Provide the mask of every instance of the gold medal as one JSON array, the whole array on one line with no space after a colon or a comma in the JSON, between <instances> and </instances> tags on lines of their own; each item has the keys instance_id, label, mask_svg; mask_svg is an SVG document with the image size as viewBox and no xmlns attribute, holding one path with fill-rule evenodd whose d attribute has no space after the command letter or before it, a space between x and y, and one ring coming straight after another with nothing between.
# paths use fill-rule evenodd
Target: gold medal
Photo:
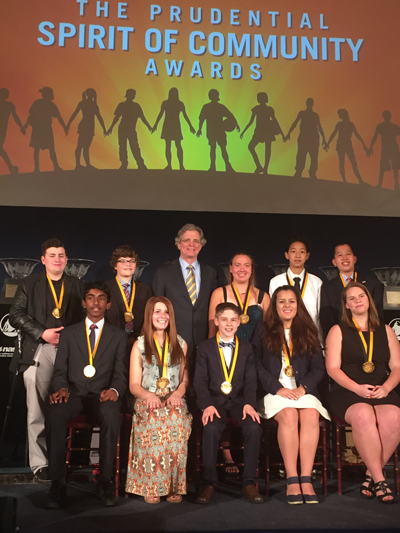
<instances>
[{"instance_id":1,"label":"gold medal","mask_svg":"<svg viewBox=\"0 0 400 533\"><path fill-rule=\"evenodd\" d=\"M134 281L132 279L131 293L130 302L128 303L127 299L118 276L115 277L116 281L121 293L122 298L126 309L126 311L124 314L124 319L126 323L133 321L134 317L132 310L135 298L136 285Z\"/></svg>"},{"instance_id":2,"label":"gold medal","mask_svg":"<svg viewBox=\"0 0 400 533\"><path fill-rule=\"evenodd\" d=\"M373 362L369 361L363 363L362 367L365 373L371 373L375 370L375 366Z\"/></svg>"},{"instance_id":3,"label":"gold medal","mask_svg":"<svg viewBox=\"0 0 400 533\"><path fill-rule=\"evenodd\" d=\"M285 367L284 372L286 376L291 378L292 377L294 376L293 366L291 365L289 365Z\"/></svg>"},{"instance_id":4,"label":"gold medal","mask_svg":"<svg viewBox=\"0 0 400 533\"><path fill-rule=\"evenodd\" d=\"M63 313L61 309L56 307L52 311L52 315L57 319L61 318L63 315Z\"/></svg>"},{"instance_id":5,"label":"gold medal","mask_svg":"<svg viewBox=\"0 0 400 533\"><path fill-rule=\"evenodd\" d=\"M94 366L90 364L86 366L85 366L83 371L84 375L88 378L92 378L96 373L96 370Z\"/></svg>"},{"instance_id":6,"label":"gold medal","mask_svg":"<svg viewBox=\"0 0 400 533\"><path fill-rule=\"evenodd\" d=\"M129 323L129 322L133 321L134 317L133 313L128 311L124 313L124 318L125 322Z\"/></svg>"},{"instance_id":7,"label":"gold medal","mask_svg":"<svg viewBox=\"0 0 400 533\"><path fill-rule=\"evenodd\" d=\"M240 317L240 323L242 324L246 324L248 323L250 319L248 315L246 314L241 314Z\"/></svg>"},{"instance_id":8,"label":"gold medal","mask_svg":"<svg viewBox=\"0 0 400 533\"><path fill-rule=\"evenodd\" d=\"M232 385L228 381L224 381L221 385L220 388L222 392L226 395L230 394L232 391Z\"/></svg>"},{"instance_id":9,"label":"gold medal","mask_svg":"<svg viewBox=\"0 0 400 533\"><path fill-rule=\"evenodd\" d=\"M367 351L367 344L362 332L359 326L354 317L352 317L353 322L356 327L363 346L364 352L368 356L368 360L363 363L362 368L365 373L371 373L375 370L375 366L372 361L373 357L374 333L373 331L369 331L369 348Z\"/></svg>"},{"instance_id":10,"label":"gold medal","mask_svg":"<svg viewBox=\"0 0 400 533\"><path fill-rule=\"evenodd\" d=\"M252 287L250 285L248 286L245 298L245 302L243 304L240 298L240 296L234 282L232 282L231 287L238 305L239 309L241 310L240 319L240 324L246 324L248 323L250 319L247 313L251 296L251 289Z\"/></svg>"},{"instance_id":11,"label":"gold medal","mask_svg":"<svg viewBox=\"0 0 400 533\"><path fill-rule=\"evenodd\" d=\"M158 388L161 389L162 389L166 388L169 384L169 379L165 377L162 377L158 379L156 383Z\"/></svg>"}]
</instances>

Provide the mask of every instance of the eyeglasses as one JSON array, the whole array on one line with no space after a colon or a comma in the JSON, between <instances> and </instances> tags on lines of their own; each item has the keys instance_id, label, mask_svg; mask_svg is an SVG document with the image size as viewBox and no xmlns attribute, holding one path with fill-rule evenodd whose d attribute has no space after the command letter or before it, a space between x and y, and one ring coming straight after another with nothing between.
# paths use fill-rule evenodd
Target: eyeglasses
<instances>
[{"instance_id":1,"label":"eyeglasses","mask_svg":"<svg viewBox=\"0 0 400 533\"><path fill-rule=\"evenodd\" d=\"M136 260L134 259L128 259L130 260L124 259L120 259L116 261L119 263L124 264L136 264Z\"/></svg>"},{"instance_id":2,"label":"eyeglasses","mask_svg":"<svg viewBox=\"0 0 400 533\"><path fill-rule=\"evenodd\" d=\"M196 239L190 240L192 239L182 239L181 242L185 244L189 244L190 243L194 244L199 245L201 244L200 240Z\"/></svg>"}]
</instances>

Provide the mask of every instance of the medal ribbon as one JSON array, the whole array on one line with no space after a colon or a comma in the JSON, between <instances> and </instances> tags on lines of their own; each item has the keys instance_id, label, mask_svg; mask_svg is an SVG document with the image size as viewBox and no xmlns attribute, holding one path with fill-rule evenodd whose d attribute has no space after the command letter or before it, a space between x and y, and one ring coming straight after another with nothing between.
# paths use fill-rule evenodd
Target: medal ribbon
<instances>
[{"instance_id":1,"label":"medal ribbon","mask_svg":"<svg viewBox=\"0 0 400 533\"><path fill-rule=\"evenodd\" d=\"M353 322L356 327L361 340L364 348L365 354L368 358L368 362L372 362L373 352L373 338L374 336L373 331L369 331L370 335L369 344L369 351L368 349L366 341L362 332L358 324L354 318L352 318Z\"/></svg>"},{"instance_id":2,"label":"medal ribbon","mask_svg":"<svg viewBox=\"0 0 400 533\"><path fill-rule=\"evenodd\" d=\"M344 277L340 271L339 274L339 275L343 285L343 287L346 287L347 285L345 280ZM354 272L353 279L355 283L357 280L357 272Z\"/></svg>"},{"instance_id":3,"label":"medal ribbon","mask_svg":"<svg viewBox=\"0 0 400 533\"><path fill-rule=\"evenodd\" d=\"M286 340L285 340L283 345L283 349L285 357L286 366L288 367L291 366L290 359L292 356L293 348L292 341L290 341L290 347L287 346Z\"/></svg>"},{"instance_id":4,"label":"medal ribbon","mask_svg":"<svg viewBox=\"0 0 400 533\"><path fill-rule=\"evenodd\" d=\"M93 352L92 352L90 344L88 327L87 322L85 319L86 331L87 342L89 357L89 365L93 367L93 361L97 352L98 347L100 339L102 334L103 328L100 330L97 341L94 348Z\"/></svg>"},{"instance_id":5,"label":"medal ribbon","mask_svg":"<svg viewBox=\"0 0 400 533\"><path fill-rule=\"evenodd\" d=\"M249 305L251 294L251 287L249 283L249 285L246 294L244 303L241 302L240 296L234 283L233 281L231 285L233 291L239 307L241 310L242 314L247 315L247 312Z\"/></svg>"},{"instance_id":6,"label":"medal ribbon","mask_svg":"<svg viewBox=\"0 0 400 533\"><path fill-rule=\"evenodd\" d=\"M130 303L128 304L127 300L120 281L118 277L119 276L116 276L116 280L120 290L124 303L125 303L126 311L132 313L133 305L135 297L135 293L136 285L132 278Z\"/></svg>"},{"instance_id":7,"label":"medal ribbon","mask_svg":"<svg viewBox=\"0 0 400 533\"><path fill-rule=\"evenodd\" d=\"M228 377L228 374L227 367L224 355L222 349L219 345L220 341L220 336L218 331L216 335L216 340L221 360L225 381L226 381L231 384L236 365L238 355L238 351L239 345L238 339L235 335L235 348L234 352L233 361L231 365L231 369Z\"/></svg>"},{"instance_id":8,"label":"medal ribbon","mask_svg":"<svg viewBox=\"0 0 400 533\"><path fill-rule=\"evenodd\" d=\"M47 273L46 275L55 303L57 309L61 309L62 304L64 295L64 282L63 280L61 290L60 294L60 298L58 299L54 288L53 283Z\"/></svg>"},{"instance_id":9,"label":"medal ribbon","mask_svg":"<svg viewBox=\"0 0 400 533\"><path fill-rule=\"evenodd\" d=\"M306 271L305 274L302 287L301 288L301 298L304 299L304 296L306 288L308 281L308 274ZM286 273L287 280L289 285L294 286L294 284L287 274Z\"/></svg>"},{"instance_id":10,"label":"medal ribbon","mask_svg":"<svg viewBox=\"0 0 400 533\"><path fill-rule=\"evenodd\" d=\"M167 332L166 335L164 345L164 349L163 353L162 351L155 334L153 334L153 337L156 347L162 366L163 366L162 375L161 377L164 378L166 377L167 361L169 342L169 337Z\"/></svg>"}]
</instances>

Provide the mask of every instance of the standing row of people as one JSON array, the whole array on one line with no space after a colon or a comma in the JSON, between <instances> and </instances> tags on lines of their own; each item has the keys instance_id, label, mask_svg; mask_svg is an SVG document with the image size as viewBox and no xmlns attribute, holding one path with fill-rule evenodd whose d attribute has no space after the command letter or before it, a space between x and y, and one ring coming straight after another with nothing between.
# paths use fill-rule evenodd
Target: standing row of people
<instances>
[{"instance_id":1,"label":"standing row of people","mask_svg":"<svg viewBox=\"0 0 400 533\"><path fill-rule=\"evenodd\" d=\"M63 272L67 261L64 245L56 239L43 244L42 256L45 272L28 277L19 288L10 313L10 322L25 334L21 360L13 359L13 369L18 364L27 386L28 423L35 431L29 433L30 464L38 480L48 478L43 422L47 397L51 391L47 428L49 451L72 411L64 408L63 418L56 415L60 407L68 402L74 413L88 404L100 420L101 433L107 425L93 405L99 403L111 413L123 399L129 365L129 388L135 400L127 490L144 496L149 503L157 503L161 495L173 502L180 501L185 486L186 442L189 437L191 416L184 398L186 394L190 412L194 410L194 390L203 415L206 465L205 494L199 495L199 504L210 500L215 480L215 444L221 436L225 414L229 412L243 426L248 443L244 491L249 501L263 501L255 488L255 467L260 416L275 417L279 425L278 437L288 474L288 499L289 503L317 502L310 481L314 442L316 448L319 414L329 417L319 398L317 386L325 374L320 341L329 328L327 317L337 323L343 284L365 279L354 270L356 258L348 244L337 245L333 262L339 269L340 285L329 282L321 286L321 281L304 270L309 254L306 243L296 240L290 242L286 252L289 268L283 279L272 279L270 289L272 298L255 287L252 259L246 254L237 254L230 263L230 284L218 289L215 269L198 262L198 255L205 241L202 229L189 223L179 231L175 241L181 256L157 270L153 285L154 299L149 287L132 279L139 257L130 247L122 246L114 251L111 263L117 276L106 285L92 284L85 288L83 303L87 313L86 326L63 333L63 328L80 321L80 295L84 293L81 283ZM59 507L65 496L65 478L57 479L61 472L61 466L49 470L53 483L48 502L49 507ZM98 495L107 506L115 503L109 465L101 467ZM391 377L382 389L389 393L396 384L399 362L393 335L387 332L390 343L385 365L390 361ZM74 358L68 355L80 345L85 361L83 376L67 371ZM111 354L112 362L107 372L98 372L96 359L104 350ZM168 450L154 451L155 435L167 428L175 428L165 435ZM112 325L112 349L106 347L103 335L103 318ZM372 292L382 311L382 286L368 277ZM256 406L256 373L267 396ZM393 500L382 485L376 492L385 501ZM62 355L57 356L51 390L50 380L59 341ZM369 471L375 484L383 481L372 466ZM295 471L299 452L302 465L300 482ZM112 448L113 437L102 445L103 451ZM383 383L373 383L371 395L383 394L374 390ZM224 458L227 464L233 463L229 451ZM125 330L125 344L116 332ZM334 343L333 352L337 362L337 347ZM61 454L58 450L57 464L61 465ZM394 403L392 417L399 411ZM47 381L41 376L47 367ZM292 367L291 375L285 372L286 367ZM366 484L371 495L372 481ZM70 403L70 395L80 400ZM54 430L54 417L60 423ZM28 389L28 374L33 383ZM66 387L66 379L73 382Z\"/></svg>"}]
</instances>

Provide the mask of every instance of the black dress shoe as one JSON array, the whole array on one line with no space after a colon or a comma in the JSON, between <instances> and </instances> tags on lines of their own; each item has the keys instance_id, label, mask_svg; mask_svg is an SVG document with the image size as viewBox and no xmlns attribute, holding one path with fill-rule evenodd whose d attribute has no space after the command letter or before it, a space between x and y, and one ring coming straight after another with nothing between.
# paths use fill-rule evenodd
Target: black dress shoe
<instances>
[{"instance_id":1,"label":"black dress shoe","mask_svg":"<svg viewBox=\"0 0 400 533\"><path fill-rule=\"evenodd\" d=\"M202 491L197 498L196 501L197 504L206 504L210 502L214 489L212 486L208 485L204 487Z\"/></svg>"},{"instance_id":2,"label":"black dress shoe","mask_svg":"<svg viewBox=\"0 0 400 533\"><path fill-rule=\"evenodd\" d=\"M98 482L96 491L98 497L103 504L108 507L115 506L117 501L115 494L115 488L114 484L111 479L107 478L101 477Z\"/></svg>"},{"instance_id":3,"label":"black dress shoe","mask_svg":"<svg viewBox=\"0 0 400 533\"><path fill-rule=\"evenodd\" d=\"M64 504L66 496L66 484L65 479L61 481L53 481L44 505L48 509L57 509L61 508Z\"/></svg>"},{"instance_id":4,"label":"black dress shoe","mask_svg":"<svg viewBox=\"0 0 400 533\"><path fill-rule=\"evenodd\" d=\"M252 485L248 485L243 488L243 493L246 498L251 502L254 503L263 503L264 499L263 498L259 493L258 490L255 485L251 484Z\"/></svg>"},{"instance_id":5,"label":"black dress shoe","mask_svg":"<svg viewBox=\"0 0 400 533\"><path fill-rule=\"evenodd\" d=\"M48 478L48 467L41 467L34 475L34 480L35 482L44 483L48 483L52 481Z\"/></svg>"}]
</instances>

